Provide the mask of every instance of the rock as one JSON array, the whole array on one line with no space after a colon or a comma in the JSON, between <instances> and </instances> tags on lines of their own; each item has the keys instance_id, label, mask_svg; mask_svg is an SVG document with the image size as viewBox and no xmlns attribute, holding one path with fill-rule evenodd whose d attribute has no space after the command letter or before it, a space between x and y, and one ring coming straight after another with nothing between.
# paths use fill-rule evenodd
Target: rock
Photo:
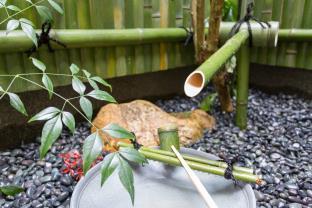
<instances>
[{"instance_id":1,"label":"rock","mask_svg":"<svg viewBox=\"0 0 312 208\"><path fill-rule=\"evenodd\" d=\"M134 133L139 143L145 146L154 146L159 144L157 129L172 123L176 124L178 126L180 141L182 145L189 145L194 143L201 138L204 129L212 129L215 124L214 118L201 110L195 110L190 114L169 114L164 111L152 103L142 100L136 100L129 103L117 104L108 104L102 107L96 118L94 119L93 124L99 128L102 128L111 123L117 124ZM93 126L91 132L97 131Z\"/></svg>"},{"instance_id":2,"label":"rock","mask_svg":"<svg viewBox=\"0 0 312 208\"><path fill-rule=\"evenodd\" d=\"M71 177L72 176L66 175L65 175L61 177L60 180L61 184L67 186L71 185L73 181Z\"/></svg>"}]
</instances>

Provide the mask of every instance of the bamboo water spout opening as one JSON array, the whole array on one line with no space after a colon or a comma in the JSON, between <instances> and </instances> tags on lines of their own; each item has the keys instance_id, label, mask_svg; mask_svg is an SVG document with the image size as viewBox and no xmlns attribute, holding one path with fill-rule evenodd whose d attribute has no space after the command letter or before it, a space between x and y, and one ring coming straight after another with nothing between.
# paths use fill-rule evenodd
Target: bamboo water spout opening
<instances>
[{"instance_id":1,"label":"bamboo water spout opening","mask_svg":"<svg viewBox=\"0 0 312 208\"><path fill-rule=\"evenodd\" d=\"M205 81L205 77L203 73L204 72L198 71L193 71L187 78L184 87L185 94L190 97L193 97L200 93L201 91L204 87Z\"/></svg>"}]
</instances>

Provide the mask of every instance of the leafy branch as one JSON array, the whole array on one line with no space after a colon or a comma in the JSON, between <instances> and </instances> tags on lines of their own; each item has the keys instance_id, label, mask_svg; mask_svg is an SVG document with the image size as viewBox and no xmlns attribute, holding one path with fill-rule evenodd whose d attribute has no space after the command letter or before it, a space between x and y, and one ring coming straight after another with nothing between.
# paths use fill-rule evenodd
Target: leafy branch
<instances>
[{"instance_id":1,"label":"leafy branch","mask_svg":"<svg viewBox=\"0 0 312 208\"><path fill-rule=\"evenodd\" d=\"M28 19L25 18L15 19L16 16L34 7L40 16L43 22L47 22L46 21L50 22L54 19L53 18L52 14L48 7L41 5L47 1L52 8L58 12L58 13L63 14L63 9L53 0L41 0L37 2L33 3L32 0L24 0L30 4L30 5L22 9L12 4L8 4L7 0L0 0L0 9L3 8L5 9L7 17L0 22L0 26L1 25L7 22L6 29L7 34L14 30L18 29L20 27L27 36L27 37L31 39L36 46L38 45L37 40L36 33L34 29L34 23ZM10 12L14 12L11 15Z\"/></svg>"},{"instance_id":2,"label":"leafy branch","mask_svg":"<svg viewBox=\"0 0 312 208\"><path fill-rule=\"evenodd\" d=\"M9 96L11 106L24 115L28 115L25 107L22 101L17 94L9 91L16 80L21 80L32 84L47 91L50 99L54 96L58 97L64 101L62 108L52 107L47 107L29 119L28 122L39 121L45 121L41 135L41 143L39 151L41 160L45 156L53 144L59 137L64 126L66 126L73 134L75 130L75 118L71 113L64 110L67 104L69 105L89 123L96 128L96 132L88 136L84 142L83 147L83 170L85 174L90 169L91 165L101 154L104 145L100 133L106 135L104 142L106 144L111 145L108 135L113 138L136 140L134 135L116 124L110 124L101 129L99 129L91 123L93 110L92 104L89 98L113 103L117 101L106 91L100 90L99 85L107 87L111 90L111 86L103 79L97 76L93 76L86 70L81 70L77 65L73 64L69 67L71 74L61 74L47 73L45 64L36 58L29 57L35 67L42 72L38 73L24 73L13 75L0 75L0 77L10 77L11 81L5 91L0 85L0 101L5 95ZM134 202L134 196L133 175L131 167L128 163L129 161L141 164L147 162L144 156L138 150L123 147L117 152L107 155L104 159L101 171L102 173L102 186L109 176L117 169L119 170L118 175L124 187L128 191L133 204ZM70 98L66 98L60 94L54 91L53 81L49 77L60 76L71 78L72 82L72 88L78 95ZM38 75L42 76L42 84L27 78L34 75ZM86 92L86 86L82 80L87 81L93 89L89 92ZM79 98L80 110L71 101ZM79 75L82 71L83 75Z\"/></svg>"}]
</instances>

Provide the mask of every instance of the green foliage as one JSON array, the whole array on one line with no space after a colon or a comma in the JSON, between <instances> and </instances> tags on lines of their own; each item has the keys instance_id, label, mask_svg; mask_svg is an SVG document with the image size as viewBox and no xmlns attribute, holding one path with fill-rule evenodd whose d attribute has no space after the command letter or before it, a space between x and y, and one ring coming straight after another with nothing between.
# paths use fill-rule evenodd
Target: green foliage
<instances>
[{"instance_id":1,"label":"green foliage","mask_svg":"<svg viewBox=\"0 0 312 208\"><path fill-rule=\"evenodd\" d=\"M75 128L75 120L73 115L69 112L62 112L62 120L65 126L67 126L70 131L74 134Z\"/></svg>"},{"instance_id":2,"label":"green foliage","mask_svg":"<svg viewBox=\"0 0 312 208\"><path fill-rule=\"evenodd\" d=\"M31 59L34 66L43 72L45 72L46 68L45 64L39 60L35 58L31 57L29 58Z\"/></svg>"},{"instance_id":3,"label":"green foliage","mask_svg":"<svg viewBox=\"0 0 312 208\"><path fill-rule=\"evenodd\" d=\"M64 13L62 8L53 0L48 0L49 4L58 12L61 14L63 14Z\"/></svg>"},{"instance_id":4,"label":"green foliage","mask_svg":"<svg viewBox=\"0 0 312 208\"><path fill-rule=\"evenodd\" d=\"M42 82L44 86L45 86L48 91L49 95L50 100L51 99L53 94L53 89L54 89L52 80L47 76L49 75L43 74L42 78Z\"/></svg>"},{"instance_id":5,"label":"green foliage","mask_svg":"<svg viewBox=\"0 0 312 208\"><path fill-rule=\"evenodd\" d=\"M72 86L74 90L82 96L84 93L86 89L86 87L80 79L74 76L72 80Z\"/></svg>"},{"instance_id":6,"label":"green foliage","mask_svg":"<svg viewBox=\"0 0 312 208\"><path fill-rule=\"evenodd\" d=\"M222 14L223 18L222 17L223 21L236 21L238 18L238 1L236 0L225 0L224 3Z\"/></svg>"},{"instance_id":7,"label":"green foliage","mask_svg":"<svg viewBox=\"0 0 312 208\"><path fill-rule=\"evenodd\" d=\"M80 105L80 106L82 110L89 120L93 119L92 118L93 113L93 109L91 101L84 97L81 97L79 101Z\"/></svg>"},{"instance_id":8,"label":"green foliage","mask_svg":"<svg viewBox=\"0 0 312 208\"><path fill-rule=\"evenodd\" d=\"M48 120L54 117L60 113L61 111L57 108L53 107L49 107L45 109L40 112L31 118L28 122L38 121L47 120Z\"/></svg>"},{"instance_id":9,"label":"green foliage","mask_svg":"<svg viewBox=\"0 0 312 208\"><path fill-rule=\"evenodd\" d=\"M101 169L101 185L103 186L106 181L116 169L118 167L119 163L118 153L112 153L105 156L105 157L102 164Z\"/></svg>"},{"instance_id":10,"label":"green foliage","mask_svg":"<svg viewBox=\"0 0 312 208\"><path fill-rule=\"evenodd\" d=\"M17 94L11 93L7 93L10 99L10 102L11 106L21 113L26 116L28 116L28 115L23 103Z\"/></svg>"},{"instance_id":11,"label":"green foliage","mask_svg":"<svg viewBox=\"0 0 312 208\"><path fill-rule=\"evenodd\" d=\"M102 140L98 132L99 131L97 131L86 138L83 145L83 171L86 175L86 173L89 169L91 166L92 162L96 160L99 155L101 154L103 146Z\"/></svg>"},{"instance_id":12,"label":"green foliage","mask_svg":"<svg viewBox=\"0 0 312 208\"><path fill-rule=\"evenodd\" d=\"M115 103L116 101L110 94L104 91L98 90L94 90L92 91L86 95L96 99L104 101L109 101L107 102Z\"/></svg>"},{"instance_id":13,"label":"green foliage","mask_svg":"<svg viewBox=\"0 0 312 208\"><path fill-rule=\"evenodd\" d=\"M119 165L119 178L124 187L128 192L130 196L132 203L133 205L134 203L134 191L135 193L133 182L134 182L132 170L130 166L127 161L126 161L121 157L119 157L120 164Z\"/></svg>"},{"instance_id":14,"label":"green foliage","mask_svg":"<svg viewBox=\"0 0 312 208\"><path fill-rule=\"evenodd\" d=\"M112 124L114 123L108 125L103 128L102 129L103 132L108 134L109 135L114 138L122 139L126 139L135 140L135 136L130 132L116 124Z\"/></svg>"},{"instance_id":15,"label":"green foliage","mask_svg":"<svg viewBox=\"0 0 312 208\"><path fill-rule=\"evenodd\" d=\"M143 163L147 163L147 161L145 157L137 150L136 149L128 148L121 147L119 150L119 152L123 157L129 161L136 163L143 164Z\"/></svg>"},{"instance_id":16,"label":"green foliage","mask_svg":"<svg viewBox=\"0 0 312 208\"><path fill-rule=\"evenodd\" d=\"M25 190L21 187L14 185L10 185L6 186L1 186L0 188L0 192L7 196L14 196L24 191Z\"/></svg>"},{"instance_id":17,"label":"green foliage","mask_svg":"<svg viewBox=\"0 0 312 208\"><path fill-rule=\"evenodd\" d=\"M52 145L57 139L60 135L63 127L61 116L60 114L57 114L57 116L49 120L45 123L43 127L41 139L40 154L40 159L43 159L46 154Z\"/></svg>"},{"instance_id":18,"label":"green foliage","mask_svg":"<svg viewBox=\"0 0 312 208\"><path fill-rule=\"evenodd\" d=\"M210 94L204 98L202 102L200 104L200 108L203 110L208 112L211 111L212 108L214 104L215 100L217 96L217 93L214 93Z\"/></svg>"}]
</instances>

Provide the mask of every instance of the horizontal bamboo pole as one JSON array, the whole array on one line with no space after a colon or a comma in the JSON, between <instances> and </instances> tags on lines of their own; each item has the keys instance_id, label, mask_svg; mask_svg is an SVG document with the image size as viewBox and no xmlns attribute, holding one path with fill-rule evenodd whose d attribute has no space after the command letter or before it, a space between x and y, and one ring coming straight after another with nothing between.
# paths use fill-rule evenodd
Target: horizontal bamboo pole
<instances>
[{"instance_id":1,"label":"horizontal bamboo pole","mask_svg":"<svg viewBox=\"0 0 312 208\"><path fill-rule=\"evenodd\" d=\"M185 30L180 28L151 28L145 29L138 28L134 29L71 29L51 30L51 36L67 45L67 48L81 48L100 47L111 46L132 45L163 42L177 42L185 40L187 34ZM0 52L4 53L13 52L24 51L32 47L32 43L22 31L16 30L18 31L13 31L7 35L5 31L0 31ZM268 39L273 38L272 33L267 33L256 23L252 23L254 42L255 46L264 46L266 41L269 42ZM222 22L220 29L221 42L225 42L228 38L229 33L235 22ZM54 44L53 49L63 49L61 46ZM40 34L40 31L36 32Z\"/></svg>"},{"instance_id":2,"label":"horizontal bamboo pole","mask_svg":"<svg viewBox=\"0 0 312 208\"><path fill-rule=\"evenodd\" d=\"M140 147L139 152L141 153L148 159L165 163L170 165L177 166L181 166L181 164L179 160L175 157L173 157L161 154L160 152L158 153L153 152L144 150L144 147ZM194 170L196 170L213 174L221 176L224 176L225 170L225 168L215 166L187 160L187 164ZM243 182L260 184L263 182L262 181L259 177L259 176L243 172L233 170L233 175L236 180L244 181ZM120 142L117 144L121 147L131 147L133 146L122 142Z\"/></svg>"},{"instance_id":3,"label":"horizontal bamboo pole","mask_svg":"<svg viewBox=\"0 0 312 208\"><path fill-rule=\"evenodd\" d=\"M286 41L297 42L301 42L312 41L312 29L282 29L278 31L279 41Z\"/></svg>"},{"instance_id":4,"label":"horizontal bamboo pole","mask_svg":"<svg viewBox=\"0 0 312 208\"><path fill-rule=\"evenodd\" d=\"M225 162L214 160L210 160L198 157L182 154L182 156L185 160L192 161L205 164L216 166L216 167L227 168L227 164ZM149 148L145 147L141 147L142 150L154 153L156 153L168 156L175 157L175 154L171 152L158 149ZM243 172L249 174L253 174L253 169L244 167L235 166L233 167L235 171Z\"/></svg>"}]
</instances>

